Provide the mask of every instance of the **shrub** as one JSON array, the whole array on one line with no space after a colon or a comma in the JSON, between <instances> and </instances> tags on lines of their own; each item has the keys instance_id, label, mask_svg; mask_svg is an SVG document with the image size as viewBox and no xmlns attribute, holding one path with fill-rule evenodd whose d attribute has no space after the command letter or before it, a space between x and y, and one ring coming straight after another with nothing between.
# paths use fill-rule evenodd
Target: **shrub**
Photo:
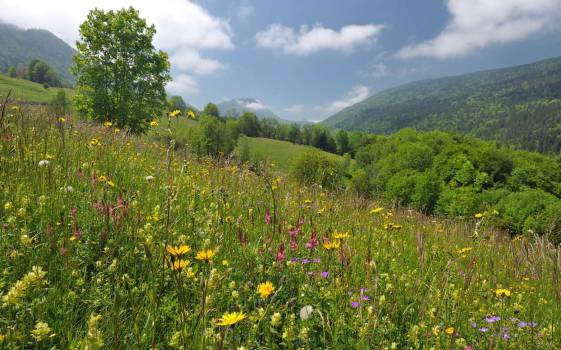
<instances>
[{"instance_id":1,"label":"shrub","mask_svg":"<svg viewBox=\"0 0 561 350\"><path fill-rule=\"evenodd\" d=\"M545 214L547 209L560 201L556 197L542 190L536 189L529 189L524 191L512 193L500 200L497 206L501 217L507 221L506 228L514 232L522 232L531 230L539 234L544 234L546 223L549 219Z\"/></svg>"},{"instance_id":2,"label":"shrub","mask_svg":"<svg viewBox=\"0 0 561 350\"><path fill-rule=\"evenodd\" d=\"M320 185L327 188L339 188L343 185L344 170L340 161L336 160L325 154L316 150L308 150L299 154L290 167L290 175L299 182L308 185Z\"/></svg>"}]
</instances>

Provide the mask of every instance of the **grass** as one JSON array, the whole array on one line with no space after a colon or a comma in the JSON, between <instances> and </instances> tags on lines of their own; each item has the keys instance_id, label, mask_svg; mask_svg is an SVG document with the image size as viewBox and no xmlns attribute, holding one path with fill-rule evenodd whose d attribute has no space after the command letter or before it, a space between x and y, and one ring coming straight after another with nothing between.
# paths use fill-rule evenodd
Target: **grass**
<instances>
[{"instance_id":1,"label":"grass","mask_svg":"<svg viewBox=\"0 0 561 350\"><path fill-rule=\"evenodd\" d=\"M31 102L48 103L56 94L59 88L53 88L45 89L42 84L37 83L22 79L12 78L2 74L0 74L0 96L5 96L11 89L11 97L23 102ZM69 97L73 91L71 89L66 89Z\"/></svg>"},{"instance_id":2,"label":"grass","mask_svg":"<svg viewBox=\"0 0 561 350\"><path fill-rule=\"evenodd\" d=\"M275 168L283 172L287 172L293 159L294 159L301 153L307 150L312 149L317 150L309 146L295 144L290 142L263 138L248 138L249 147L252 159L260 159L267 160L276 166ZM342 159L342 157L328 152L320 151L320 152L325 154L329 157L336 159Z\"/></svg>"},{"instance_id":3,"label":"grass","mask_svg":"<svg viewBox=\"0 0 561 350\"><path fill-rule=\"evenodd\" d=\"M228 160L199 159L160 143L84 123L69 116L64 122L46 112L11 106L0 119L0 349L120 349L419 349L561 349L560 252L543 239L513 239L489 226L486 217L464 221L444 220L362 199L349 192L328 192L316 187L304 187L266 172L257 174Z\"/></svg>"}]
</instances>

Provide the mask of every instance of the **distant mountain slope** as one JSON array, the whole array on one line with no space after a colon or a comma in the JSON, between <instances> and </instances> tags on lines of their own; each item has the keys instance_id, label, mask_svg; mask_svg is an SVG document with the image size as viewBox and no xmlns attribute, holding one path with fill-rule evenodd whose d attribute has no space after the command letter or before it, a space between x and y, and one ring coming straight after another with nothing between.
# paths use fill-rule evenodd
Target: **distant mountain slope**
<instances>
[{"instance_id":1,"label":"distant mountain slope","mask_svg":"<svg viewBox=\"0 0 561 350\"><path fill-rule=\"evenodd\" d=\"M243 98L241 99L233 99L217 103L217 106L221 115L226 116L239 117L245 112L252 112L256 114L258 118L278 118L273 111L272 111L260 101L256 99L252 98Z\"/></svg>"},{"instance_id":2,"label":"distant mountain slope","mask_svg":"<svg viewBox=\"0 0 561 350\"><path fill-rule=\"evenodd\" d=\"M411 127L423 130L455 130L483 138L501 141L518 147L545 152L559 152L561 148L561 57L515 67L480 72L452 77L420 81L407 84L381 92L341 111L325 120L323 124L328 127L388 134L405 127Z\"/></svg>"},{"instance_id":3,"label":"distant mountain slope","mask_svg":"<svg viewBox=\"0 0 561 350\"><path fill-rule=\"evenodd\" d=\"M45 30L35 29L24 30L12 25L0 22L0 71L5 71L12 66L16 67L20 64L28 64L32 59L39 58L54 66L62 79L71 82L75 81L69 70L72 64L72 58L75 53L74 49L50 32Z\"/></svg>"}]
</instances>

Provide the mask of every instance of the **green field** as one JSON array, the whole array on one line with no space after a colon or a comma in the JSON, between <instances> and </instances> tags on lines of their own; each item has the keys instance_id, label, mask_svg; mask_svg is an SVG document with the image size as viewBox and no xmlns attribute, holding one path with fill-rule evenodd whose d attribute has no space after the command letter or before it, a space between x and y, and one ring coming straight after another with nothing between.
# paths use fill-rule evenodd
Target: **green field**
<instances>
[{"instance_id":1,"label":"green field","mask_svg":"<svg viewBox=\"0 0 561 350\"><path fill-rule=\"evenodd\" d=\"M0 96L5 96L10 90L12 97L25 102L36 102L47 103L53 98L58 90L58 88L53 88L45 89L42 84L35 83L27 80L8 77L0 73ZM71 92L72 90L67 89L67 93Z\"/></svg>"},{"instance_id":2,"label":"green field","mask_svg":"<svg viewBox=\"0 0 561 350\"><path fill-rule=\"evenodd\" d=\"M301 153L307 150L318 150L310 146L300 145L289 142L263 138L248 138L251 154L253 159L260 159L267 160L275 165L275 169L285 172L287 171L293 159L294 159ZM335 159L343 159L340 156L326 152L319 151Z\"/></svg>"}]
</instances>

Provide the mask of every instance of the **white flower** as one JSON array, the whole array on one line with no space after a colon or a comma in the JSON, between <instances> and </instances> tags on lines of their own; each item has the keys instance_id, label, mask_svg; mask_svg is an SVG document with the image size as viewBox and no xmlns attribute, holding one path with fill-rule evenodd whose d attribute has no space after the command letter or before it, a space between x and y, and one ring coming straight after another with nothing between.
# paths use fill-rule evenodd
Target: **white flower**
<instances>
[{"instance_id":1,"label":"white flower","mask_svg":"<svg viewBox=\"0 0 561 350\"><path fill-rule=\"evenodd\" d=\"M41 167L44 167L49 165L51 163L47 160L46 159L39 161L38 165Z\"/></svg>"},{"instance_id":2,"label":"white flower","mask_svg":"<svg viewBox=\"0 0 561 350\"><path fill-rule=\"evenodd\" d=\"M307 320L311 315L313 311L313 307L309 305L305 306L300 310L300 318L303 320Z\"/></svg>"},{"instance_id":3,"label":"white flower","mask_svg":"<svg viewBox=\"0 0 561 350\"><path fill-rule=\"evenodd\" d=\"M67 186L65 190L67 193L72 193L74 192L74 188L71 186Z\"/></svg>"},{"instance_id":4,"label":"white flower","mask_svg":"<svg viewBox=\"0 0 561 350\"><path fill-rule=\"evenodd\" d=\"M153 177L155 176L149 175L145 177L145 180L149 182L155 181L154 180L155 178Z\"/></svg>"}]
</instances>

